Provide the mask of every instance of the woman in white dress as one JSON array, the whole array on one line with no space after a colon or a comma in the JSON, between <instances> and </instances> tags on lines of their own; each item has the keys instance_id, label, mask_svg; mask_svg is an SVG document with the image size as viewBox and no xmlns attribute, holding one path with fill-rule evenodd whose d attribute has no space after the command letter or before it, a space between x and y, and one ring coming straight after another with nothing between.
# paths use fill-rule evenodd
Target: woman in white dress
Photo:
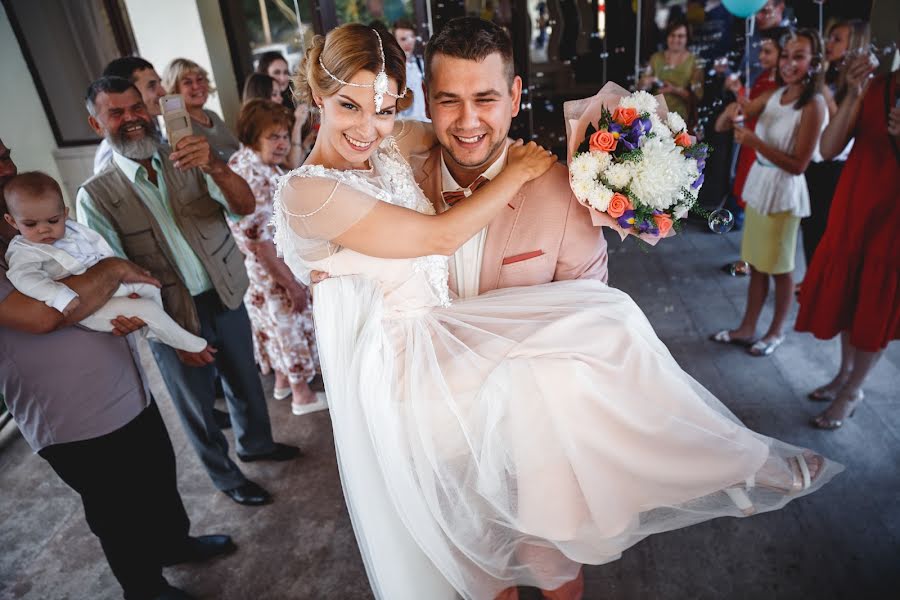
<instances>
[{"instance_id":1,"label":"woman in white dress","mask_svg":"<svg viewBox=\"0 0 900 600\"><path fill-rule=\"evenodd\" d=\"M305 165L280 180L275 203L276 242L294 273L307 283L312 269L333 275L316 286L314 309L319 348L346 500L369 579L377 599L401 600L454 598L489 600L514 584L556 589L577 576L582 563L605 564L646 536L722 516L739 516L780 508L790 500L819 488L842 468L823 457L747 430L723 405L679 367L629 296L594 280L579 280L495 291L464 301L451 300L447 285L447 258L504 207L521 185L544 172L554 159L534 144L511 146L508 165L499 176L445 213L435 215L391 135L395 113L404 107L405 55L393 39L382 39L369 27L347 24L313 40L295 85L321 108L320 136Z\"/></svg>"}]
</instances>

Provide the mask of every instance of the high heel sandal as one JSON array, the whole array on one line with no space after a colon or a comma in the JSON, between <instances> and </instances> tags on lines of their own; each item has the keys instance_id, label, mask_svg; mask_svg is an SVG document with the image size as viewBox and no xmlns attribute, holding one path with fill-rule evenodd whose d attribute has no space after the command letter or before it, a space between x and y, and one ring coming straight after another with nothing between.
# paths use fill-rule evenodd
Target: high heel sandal
<instances>
[{"instance_id":1,"label":"high heel sandal","mask_svg":"<svg viewBox=\"0 0 900 600\"><path fill-rule=\"evenodd\" d=\"M831 402L837 399L843 386L833 389L835 388L829 389L830 384L814 390L808 394L808 398L813 401L822 402L826 401Z\"/></svg>"},{"instance_id":2,"label":"high heel sandal","mask_svg":"<svg viewBox=\"0 0 900 600\"><path fill-rule=\"evenodd\" d=\"M820 458L820 463L814 478L811 474L806 454L788 457L787 462L791 469L792 479L789 486L782 486L766 483L756 484L755 475L747 479L744 487L732 487L724 490L735 505L746 516L751 516L757 512L746 491L756 486L762 487L786 494L795 494L807 490L819 476L824 463L818 455L811 455L809 459Z\"/></svg>"},{"instance_id":3,"label":"high heel sandal","mask_svg":"<svg viewBox=\"0 0 900 600\"><path fill-rule=\"evenodd\" d=\"M819 429L828 430L834 430L838 429L844 425L845 421L853 417L859 404L864 398L864 393L860 390L847 402L852 406L846 417L838 419L834 419L826 417L827 410L812 418L811 425Z\"/></svg>"}]
</instances>

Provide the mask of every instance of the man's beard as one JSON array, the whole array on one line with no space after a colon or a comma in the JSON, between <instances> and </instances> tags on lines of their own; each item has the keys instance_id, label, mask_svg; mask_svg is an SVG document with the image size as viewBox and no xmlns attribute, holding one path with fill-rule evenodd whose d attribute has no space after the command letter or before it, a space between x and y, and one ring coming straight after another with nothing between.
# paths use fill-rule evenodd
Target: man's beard
<instances>
[{"instance_id":1,"label":"man's beard","mask_svg":"<svg viewBox=\"0 0 900 600\"><path fill-rule=\"evenodd\" d=\"M144 137L138 140L129 140L123 129L132 123L120 127L118 134L108 132L107 139L111 147L118 153L127 158L134 160L146 160L153 156L160 142L160 137L158 129L153 122L148 121L140 123L144 126Z\"/></svg>"},{"instance_id":2,"label":"man's beard","mask_svg":"<svg viewBox=\"0 0 900 600\"><path fill-rule=\"evenodd\" d=\"M491 147L485 159L477 163L468 163L461 160L453 151L452 146L444 146L443 148L454 162L465 169L476 169L489 167L499 154L498 150L506 144L506 136L502 136L495 145Z\"/></svg>"}]
</instances>

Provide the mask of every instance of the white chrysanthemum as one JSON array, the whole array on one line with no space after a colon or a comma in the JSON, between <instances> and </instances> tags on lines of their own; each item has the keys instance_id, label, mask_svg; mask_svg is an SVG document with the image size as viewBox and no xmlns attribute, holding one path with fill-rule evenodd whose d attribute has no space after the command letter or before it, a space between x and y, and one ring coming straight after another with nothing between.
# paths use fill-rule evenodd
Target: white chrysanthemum
<instances>
[{"instance_id":1,"label":"white chrysanthemum","mask_svg":"<svg viewBox=\"0 0 900 600\"><path fill-rule=\"evenodd\" d=\"M639 167L634 170L630 188L640 201L655 209L663 210L668 209L680 201L682 197L681 188L689 188L697 175L696 161L684 158L680 147L675 146L671 139L654 138L647 141L642 148L643 156Z\"/></svg>"},{"instance_id":2,"label":"white chrysanthemum","mask_svg":"<svg viewBox=\"0 0 900 600\"><path fill-rule=\"evenodd\" d=\"M594 169L596 174L600 174L605 172L611 164L612 160L610 153L606 152L589 152L594 162Z\"/></svg>"},{"instance_id":3,"label":"white chrysanthemum","mask_svg":"<svg viewBox=\"0 0 900 600\"><path fill-rule=\"evenodd\" d=\"M620 190L628 186L632 179L633 175L633 169L630 163L611 164L605 172L604 177L607 183L612 187Z\"/></svg>"},{"instance_id":4,"label":"white chrysanthemum","mask_svg":"<svg viewBox=\"0 0 900 600\"><path fill-rule=\"evenodd\" d=\"M667 115L667 124L671 131L677 133L682 131L686 129L686 124L684 120L678 113L674 112L669 112Z\"/></svg>"},{"instance_id":5,"label":"white chrysanthemum","mask_svg":"<svg viewBox=\"0 0 900 600\"><path fill-rule=\"evenodd\" d=\"M673 134L667 125L660 119L656 113L651 113L649 118L651 122L651 132L655 133L657 136L665 138L672 138Z\"/></svg>"},{"instance_id":6,"label":"white chrysanthemum","mask_svg":"<svg viewBox=\"0 0 900 600\"><path fill-rule=\"evenodd\" d=\"M577 178L573 177L571 187L577 199L590 203L591 194L597 184L597 181L587 178Z\"/></svg>"},{"instance_id":7,"label":"white chrysanthemum","mask_svg":"<svg viewBox=\"0 0 900 600\"><path fill-rule=\"evenodd\" d=\"M573 158L569 166L569 170L574 180L589 179L593 179L597 174L594 160L589 152L585 152L577 155Z\"/></svg>"},{"instance_id":8,"label":"white chrysanthemum","mask_svg":"<svg viewBox=\"0 0 900 600\"><path fill-rule=\"evenodd\" d=\"M645 91L638 91L621 99L618 105L624 108L635 108L639 114L647 113L654 114L658 107L658 102L652 95Z\"/></svg>"},{"instance_id":9,"label":"white chrysanthemum","mask_svg":"<svg viewBox=\"0 0 900 600\"><path fill-rule=\"evenodd\" d=\"M601 184L595 182L595 184L586 201L587 201L589 205L598 210L604 212L606 211L613 196L613 191Z\"/></svg>"}]
</instances>

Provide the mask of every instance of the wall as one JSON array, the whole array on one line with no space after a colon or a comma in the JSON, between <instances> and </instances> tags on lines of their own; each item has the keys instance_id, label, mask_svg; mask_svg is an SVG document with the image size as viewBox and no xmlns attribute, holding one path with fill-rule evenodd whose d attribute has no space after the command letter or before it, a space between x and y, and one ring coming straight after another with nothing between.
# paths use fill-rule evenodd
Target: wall
<instances>
[{"instance_id":1,"label":"wall","mask_svg":"<svg viewBox=\"0 0 900 600\"><path fill-rule=\"evenodd\" d=\"M4 83L0 88L0 137L13 152L13 158L20 171L31 170L42 170L62 183L64 179L53 157L57 147L50 125L4 8L0 8L0 78ZM69 186L64 186L68 201L74 200Z\"/></svg>"},{"instance_id":2,"label":"wall","mask_svg":"<svg viewBox=\"0 0 900 600\"><path fill-rule=\"evenodd\" d=\"M125 5L140 55L152 63L160 74L171 60L178 57L189 58L209 71L219 92L208 99L207 107L223 116L227 124L234 126L239 108L238 90L234 76L223 22L217 0L153 0L125 0Z\"/></svg>"}]
</instances>

